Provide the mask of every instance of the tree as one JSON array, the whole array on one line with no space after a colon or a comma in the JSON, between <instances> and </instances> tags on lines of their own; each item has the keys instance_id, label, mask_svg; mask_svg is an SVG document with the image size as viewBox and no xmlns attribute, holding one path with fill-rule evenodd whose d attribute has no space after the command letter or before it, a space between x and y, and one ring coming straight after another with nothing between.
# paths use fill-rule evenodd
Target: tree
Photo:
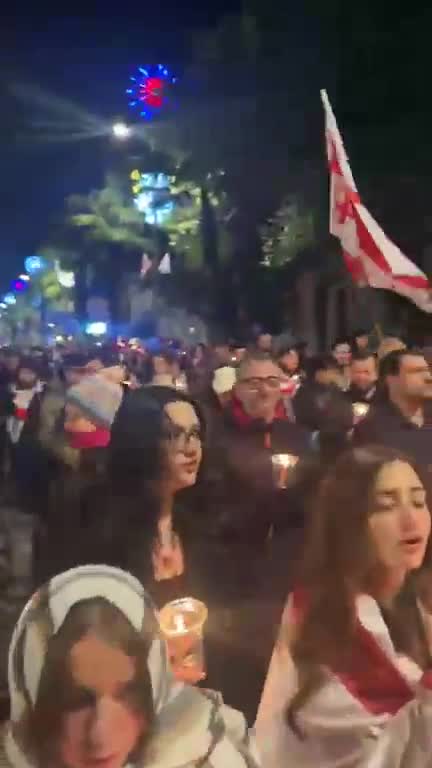
<instances>
[{"instance_id":1,"label":"tree","mask_svg":"<svg viewBox=\"0 0 432 768\"><path fill-rule=\"evenodd\" d=\"M141 254L145 251L159 256L163 249L157 230L147 225L143 217L129 198L118 179L113 176L107 176L107 186L100 190L93 190L87 196L73 195L67 201L68 218L66 222L80 234L80 249L73 249L73 261L78 274L78 288L80 295L80 312L82 318L84 297L91 282L102 284L111 306L111 315L116 320L118 316L120 294L128 273L138 271Z\"/></svg>"},{"instance_id":2,"label":"tree","mask_svg":"<svg viewBox=\"0 0 432 768\"><path fill-rule=\"evenodd\" d=\"M102 244L119 246L125 251L142 251L155 246L152 238L153 232L145 222L144 218L124 193L118 181L112 176L108 176L106 185L103 189L91 191L87 196L79 195L71 195L67 202L67 206L70 212L70 221L73 226L84 229L88 239Z\"/></svg>"},{"instance_id":3,"label":"tree","mask_svg":"<svg viewBox=\"0 0 432 768\"><path fill-rule=\"evenodd\" d=\"M316 243L316 230L313 211L303 211L294 199L286 198L280 207L261 230L263 257L263 265L270 267L281 267L291 262L305 250Z\"/></svg>"}]
</instances>

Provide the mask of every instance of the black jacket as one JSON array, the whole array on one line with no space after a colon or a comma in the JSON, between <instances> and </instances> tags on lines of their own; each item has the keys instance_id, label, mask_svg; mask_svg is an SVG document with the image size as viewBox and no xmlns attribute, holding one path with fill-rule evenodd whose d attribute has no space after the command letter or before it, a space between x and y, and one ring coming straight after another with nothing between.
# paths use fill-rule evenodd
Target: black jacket
<instances>
[{"instance_id":1,"label":"black jacket","mask_svg":"<svg viewBox=\"0 0 432 768\"><path fill-rule=\"evenodd\" d=\"M307 380L301 387L293 400L293 405L296 421L300 424L314 432L319 433L319 443L321 459L326 463L334 460L336 456L348 446L348 436L353 424L352 406L346 396L338 387L330 385L324 385L312 380Z\"/></svg>"},{"instance_id":2,"label":"black jacket","mask_svg":"<svg viewBox=\"0 0 432 768\"><path fill-rule=\"evenodd\" d=\"M356 426L353 436L354 445L379 444L388 446L398 449L412 457L418 464L429 471L432 469L432 425L426 416L424 425L420 427L408 420L392 402L388 400L371 408L367 416Z\"/></svg>"},{"instance_id":3,"label":"black jacket","mask_svg":"<svg viewBox=\"0 0 432 768\"><path fill-rule=\"evenodd\" d=\"M377 399L377 386L376 384L371 387L366 391L360 389L352 384L345 394L347 398L351 403L360 402L367 404L374 404Z\"/></svg>"},{"instance_id":4,"label":"black jacket","mask_svg":"<svg viewBox=\"0 0 432 768\"><path fill-rule=\"evenodd\" d=\"M300 426L284 420L276 420L270 425L252 421L239 427L231 409L225 413L212 437L206 470L204 514L199 516L197 524L205 527L208 544L206 562L202 562L202 573L207 573L214 594L220 590L221 596L236 598L240 596L254 595L264 582L268 562L271 537L284 536L286 532L303 526L305 489L302 460L294 470L292 487L279 491L273 483L272 453L290 453L305 461L311 454L311 434ZM199 562L200 556L198 552L194 562Z\"/></svg>"}]
</instances>

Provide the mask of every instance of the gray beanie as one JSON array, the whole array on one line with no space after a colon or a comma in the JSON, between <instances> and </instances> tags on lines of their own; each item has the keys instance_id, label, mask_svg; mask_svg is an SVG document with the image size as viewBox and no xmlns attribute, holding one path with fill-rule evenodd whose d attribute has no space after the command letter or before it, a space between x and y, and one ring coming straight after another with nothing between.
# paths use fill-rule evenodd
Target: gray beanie
<instances>
[{"instance_id":1,"label":"gray beanie","mask_svg":"<svg viewBox=\"0 0 432 768\"><path fill-rule=\"evenodd\" d=\"M121 386L111 381L100 374L95 374L84 378L80 383L70 388L67 393L65 402L74 405L80 409L85 417L93 424L105 428L110 429L116 413L121 403L123 395L123 391Z\"/></svg>"}]
</instances>

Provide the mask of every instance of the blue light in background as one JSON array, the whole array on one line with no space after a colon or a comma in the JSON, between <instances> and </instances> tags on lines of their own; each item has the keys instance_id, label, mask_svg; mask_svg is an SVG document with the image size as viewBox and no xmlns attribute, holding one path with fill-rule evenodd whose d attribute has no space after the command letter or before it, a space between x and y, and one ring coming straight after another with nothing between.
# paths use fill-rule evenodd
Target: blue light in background
<instances>
[{"instance_id":1,"label":"blue light in background","mask_svg":"<svg viewBox=\"0 0 432 768\"><path fill-rule=\"evenodd\" d=\"M26 270L28 274L36 274L46 268L46 264L43 258L39 256L35 255L26 258L24 264Z\"/></svg>"},{"instance_id":2,"label":"blue light in background","mask_svg":"<svg viewBox=\"0 0 432 768\"><path fill-rule=\"evenodd\" d=\"M91 322L86 325L86 334L97 337L102 336L106 334L108 329L107 323L99 321L100 322Z\"/></svg>"}]
</instances>

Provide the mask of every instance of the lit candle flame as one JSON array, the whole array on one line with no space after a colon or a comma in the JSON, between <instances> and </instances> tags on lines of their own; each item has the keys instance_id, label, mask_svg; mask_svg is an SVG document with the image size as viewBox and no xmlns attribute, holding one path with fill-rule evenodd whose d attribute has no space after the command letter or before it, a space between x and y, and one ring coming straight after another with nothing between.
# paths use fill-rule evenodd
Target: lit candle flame
<instances>
[{"instance_id":1,"label":"lit candle flame","mask_svg":"<svg viewBox=\"0 0 432 768\"><path fill-rule=\"evenodd\" d=\"M273 461L283 468L290 468L296 465L298 461L298 457L290 454L277 454L273 456Z\"/></svg>"},{"instance_id":2,"label":"lit candle flame","mask_svg":"<svg viewBox=\"0 0 432 768\"><path fill-rule=\"evenodd\" d=\"M355 402L354 404L353 402L353 411L356 418L360 419L366 416L369 410L370 406L366 403L359 402Z\"/></svg>"},{"instance_id":3,"label":"lit candle flame","mask_svg":"<svg viewBox=\"0 0 432 768\"><path fill-rule=\"evenodd\" d=\"M175 626L175 630L180 633L181 632L185 632L188 630L187 629L184 617L182 613L178 613L180 614L174 614L173 619L173 621Z\"/></svg>"}]
</instances>

